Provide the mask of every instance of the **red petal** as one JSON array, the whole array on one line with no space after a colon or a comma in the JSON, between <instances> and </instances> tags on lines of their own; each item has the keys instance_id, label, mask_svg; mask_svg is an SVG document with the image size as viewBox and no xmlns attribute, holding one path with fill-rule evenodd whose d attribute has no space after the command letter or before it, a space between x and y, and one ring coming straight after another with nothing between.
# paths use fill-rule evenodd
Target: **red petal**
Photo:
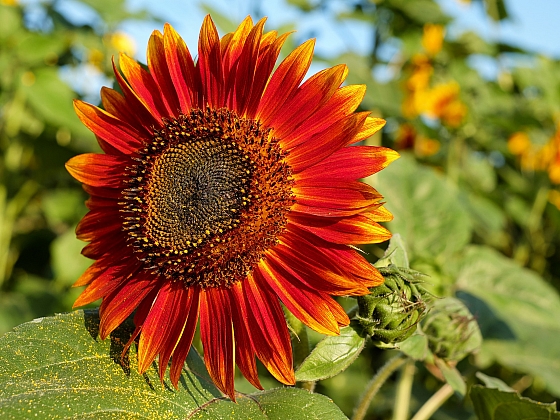
<instances>
[{"instance_id":1,"label":"red petal","mask_svg":"<svg viewBox=\"0 0 560 420\"><path fill-rule=\"evenodd\" d=\"M177 390L178 386L178 383L185 361L190 350L198 321L200 296L200 289L196 287L192 287L188 289L189 293L189 302L185 308L183 308L187 315L186 322L180 339L173 353L169 376L173 385ZM159 357L164 357L163 355Z\"/></svg>"},{"instance_id":2,"label":"red petal","mask_svg":"<svg viewBox=\"0 0 560 420\"><path fill-rule=\"evenodd\" d=\"M78 224L76 231L76 236L79 240L86 241L91 241L98 236L114 233L120 234L122 226L122 220L117 216L119 211L118 207L115 206L115 208L90 211L86 214Z\"/></svg>"},{"instance_id":3,"label":"red petal","mask_svg":"<svg viewBox=\"0 0 560 420\"><path fill-rule=\"evenodd\" d=\"M73 308L84 306L108 295L118 288L125 280L126 276L122 272L122 266L111 266L103 271L99 270L95 270L95 273L90 272L86 275L89 277L93 274L97 275L93 280L80 278L75 284L75 286L79 286L88 281L89 283L88 287L83 291L74 303ZM87 272L83 274L85 276Z\"/></svg>"},{"instance_id":4,"label":"red petal","mask_svg":"<svg viewBox=\"0 0 560 420\"><path fill-rule=\"evenodd\" d=\"M101 98L104 109L110 114L137 130L144 139L151 139L152 135L150 128L145 126L145 122L140 119L138 115L132 112L125 98L118 92L112 89L105 87L101 87Z\"/></svg>"},{"instance_id":5,"label":"red petal","mask_svg":"<svg viewBox=\"0 0 560 420\"><path fill-rule=\"evenodd\" d=\"M187 114L193 106L202 106L199 93L200 79L193 60L189 51L184 41L172 27L170 24L164 24L164 45L165 53L168 69L180 103L182 112Z\"/></svg>"},{"instance_id":6,"label":"red petal","mask_svg":"<svg viewBox=\"0 0 560 420\"><path fill-rule=\"evenodd\" d=\"M215 108L219 108L225 106L225 92L220 41L217 30L211 18L208 14L204 20L199 37L199 55L197 64L200 74L204 101L202 106L209 106Z\"/></svg>"},{"instance_id":7,"label":"red petal","mask_svg":"<svg viewBox=\"0 0 560 420\"><path fill-rule=\"evenodd\" d=\"M305 283L308 287L331 295L344 296L360 296L368 293L367 287L363 284L361 280L355 278L349 273L342 272L336 264L337 260L330 260L323 255L320 250L314 247L300 241L297 242L291 239L288 233L281 238L282 242L269 251L274 256L277 261L282 261L283 265L297 273L301 281Z\"/></svg>"},{"instance_id":8,"label":"red petal","mask_svg":"<svg viewBox=\"0 0 560 420\"><path fill-rule=\"evenodd\" d=\"M123 175L126 163L123 159L117 156L111 155L89 153L76 156L70 159L65 166L69 173L76 179L82 183L97 187L118 188L123 188Z\"/></svg>"},{"instance_id":9,"label":"red petal","mask_svg":"<svg viewBox=\"0 0 560 420\"><path fill-rule=\"evenodd\" d=\"M386 121L380 118L367 117L360 131L351 138L349 140L348 145L357 143L366 139L370 137L386 125Z\"/></svg>"},{"instance_id":10,"label":"red petal","mask_svg":"<svg viewBox=\"0 0 560 420\"><path fill-rule=\"evenodd\" d=\"M99 310L100 316L100 337L104 339L116 328L136 309L139 304L157 284L156 280L147 276L144 272L140 278L138 272L132 272L127 280L117 289L105 296Z\"/></svg>"},{"instance_id":11,"label":"red petal","mask_svg":"<svg viewBox=\"0 0 560 420\"><path fill-rule=\"evenodd\" d=\"M125 54L121 52L119 62L121 70L130 85L136 94L145 105L148 110L159 120L164 117L172 115L166 108L163 102L161 89L155 82L151 74L139 65L137 61L129 57Z\"/></svg>"},{"instance_id":12,"label":"red petal","mask_svg":"<svg viewBox=\"0 0 560 420\"><path fill-rule=\"evenodd\" d=\"M243 316L247 320L248 326L257 356L273 376L282 383L289 385L295 385L291 344L284 314L278 300L264 280L255 270L258 279L251 275L241 283L241 289L233 288L234 292L238 293L236 300L240 301L245 297L246 306L239 306L244 312Z\"/></svg>"},{"instance_id":13,"label":"red petal","mask_svg":"<svg viewBox=\"0 0 560 420\"><path fill-rule=\"evenodd\" d=\"M363 213L348 217L340 218L329 218L294 212L290 212L288 216L289 221L327 241L339 244L358 244L377 243L382 242L391 238L391 234L388 230L377 223L374 215L370 213Z\"/></svg>"},{"instance_id":14,"label":"red petal","mask_svg":"<svg viewBox=\"0 0 560 420\"><path fill-rule=\"evenodd\" d=\"M248 105L248 101L250 97L254 82L255 73L258 59L259 47L261 40L265 19L261 19L253 28L246 38L239 60L238 68L235 74L235 80L229 81L235 88L235 109L239 115L244 115Z\"/></svg>"},{"instance_id":15,"label":"red petal","mask_svg":"<svg viewBox=\"0 0 560 420\"><path fill-rule=\"evenodd\" d=\"M271 77L269 82L265 89L263 96L258 107L257 116L265 126L270 126L270 122L274 119L275 115L281 110L287 100L292 97L308 70L312 60L314 45L314 40L308 40L290 53L282 63L278 67Z\"/></svg>"},{"instance_id":16,"label":"red petal","mask_svg":"<svg viewBox=\"0 0 560 420\"><path fill-rule=\"evenodd\" d=\"M350 85L338 89L326 103L312 115L304 121L297 127L293 127L293 130L286 136L282 138L282 144L286 149L290 149L308 140L310 137L323 131L335 122L342 120L352 114L360 104L365 94L366 89L365 85Z\"/></svg>"},{"instance_id":17,"label":"red petal","mask_svg":"<svg viewBox=\"0 0 560 420\"><path fill-rule=\"evenodd\" d=\"M200 321L200 331L202 343L204 350L204 360L209 373L217 387L225 394L235 401L234 377L234 353L232 329L232 317L230 303L225 291L218 288L208 288L201 293Z\"/></svg>"},{"instance_id":18,"label":"red petal","mask_svg":"<svg viewBox=\"0 0 560 420\"><path fill-rule=\"evenodd\" d=\"M226 34L221 40L221 45L223 66L223 70L225 85L225 96L227 100L227 104L228 108L236 110L235 104L236 100L235 95L235 91L237 83L243 83L242 78L246 76L239 71L239 67L241 63L240 55L242 54L244 47L244 43L248 41L247 39L253 27L253 23L251 17L247 16L234 32Z\"/></svg>"},{"instance_id":19,"label":"red petal","mask_svg":"<svg viewBox=\"0 0 560 420\"><path fill-rule=\"evenodd\" d=\"M281 49L289 33L284 34L273 41L270 45L266 44L266 40L272 36L271 31L263 36L257 66L254 77L251 93L248 102L246 114L248 118L255 118L264 90L276 62Z\"/></svg>"},{"instance_id":20,"label":"red petal","mask_svg":"<svg viewBox=\"0 0 560 420\"><path fill-rule=\"evenodd\" d=\"M314 135L302 143L290 150L286 160L287 160L295 174L304 170L309 167L318 163L332 154L347 144L349 140L354 137L361 129L367 117L368 113L356 113L344 119L335 122L323 131Z\"/></svg>"},{"instance_id":21,"label":"red petal","mask_svg":"<svg viewBox=\"0 0 560 420\"><path fill-rule=\"evenodd\" d=\"M296 203L291 207L294 211L302 213L307 213L319 216L332 217L340 217L349 216L366 211L367 209L375 206L382 197L375 189L367 184L357 181L329 182L329 180L316 181L311 182L302 182L293 186L293 191L296 197Z\"/></svg>"},{"instance_id":22,"label":"red petal","mask_svg":"<svg viewBox=\"0 0 560 420\"><path fill-rule=\"evenodd\" d=\"M180 281L166 281L160 289L147 317L143 323L138 348L138 370L141 374L145 372L158 354L164 352L170 355L175 347L186 320L186 314L184 310L188 294L185 289L184 284ZM160 378L163 379L163 374L167 367L167 360L162 367L162 360L160 360Z\"/></svg>"},{"instance_id":23,"label":"red petal","mask_svg":"<svg viewBox=\"0 0 560 420\"><path fill-rule=\"evenodd\" d=\"M147 60L148 67L153 78L156 82L161 92L161 97L165 105L168 116L177 117L181 107L177 96L176 87L173 83L166 60L166 53L164 43L164 36L157 30L152 33L148 43Z\"/></svg>"},{"instance_id":24,"label":"red petal","mask_svg":"<svg viewBox=\"0 0 560 420\"><path fill-rule=\"evenodd\" d=\"M279 138L287 138L299 125L305 125L308 118L315 113L330 99L341 84L348 72L346 65L340 65L326 69L312 76L300 87L297 90L293 96L275 116L268 124L274 128L274 134Z\"/></svg>"},{"instance_id":25,"label":"red petal","mask_svg":"<svg viewBox=\"0 0 560 420\"><path fill-rule=\"evenodd\" d=\"M290 225L289 233L283 235L289 238L292 234L292 240L294 244L299 244L299 247L308 250L316 248L324 257L333 261L341 272L349 274L361 282L367 287L373 287L383 283L384 280L380 273L360 254L347 246L333 244L322 239L294 225Z\"/></svg>"},{"instance_id":26,"label":"red petal","mask_svg":"<svg viewBox=\"0 0 560 420\"><path fill-rule=\"evenodd\" d=\"M246 308L241 310L241 306L245 306L245 301L242 295L242 289L237 292L230 290L229 297L231 302L233 326L235 342L235 357L236 363L242 373L252 385L259 389L263 389L258 377L258 373L255 358L255 352L249 330L248 320L243 314L247 312ZM232 286L232 289L236 288L241 289L241 281Z\"/></svg>"},{"instance_id":27,"label":"red petal","mask_svg":"<svg viewBox=\"0 0 560 420\"><path fill-rule=\"evenodd\" d=\"M394 150L382 147L370 146L354 146L350 147L345 147L337 151L322 161L295 175L296 182L311 178L324 179L325 173L328 173L329 179L342 180L354 180L366 177L382 170L399 157L399 154Z\"/></svg>"},{"instance_id":28,"label":"red petal","mask_svg":"<svg viewBox=\"0 0 560 420\"><path fill-rule=\"evenodd\" d=\"M258 267L255 271L260 273L262 277L274 291L289 311L306 325L318 332L329 335L335 335L339 333L338 324L322 300L318 292L307 287L301 280L297 274L269 254L267 259L261 261Z\"/></svg>"},{"instance_id":29,"label":"red petal","mask_svg":"<svg viewBox=\"0 0 560 420\"><path fill-rule=\"evenodd\" d=\"M142 137L138 131L125 122L106 112L97 107L79 100L74 100L74 106L75 112L84 125L100 138L116 149L125 154L129 154L142 147Z\"/></svg>"},{"instance_id":30,"label":"red petal","mask_svg":"<svg viewBox=\"0 0 560 420\"><path fill-rule=\"evenodd\" d=\"M127 106L142 122L143 126L151 129L152 126L158 127L162 127L162 122L155 111L155 110L150 109L149 105L141 99L139 95L135 92L123 77L117 68L113 57L112 62L113 70L118 84L126 100Z\"/></svg>"}]
</instances>

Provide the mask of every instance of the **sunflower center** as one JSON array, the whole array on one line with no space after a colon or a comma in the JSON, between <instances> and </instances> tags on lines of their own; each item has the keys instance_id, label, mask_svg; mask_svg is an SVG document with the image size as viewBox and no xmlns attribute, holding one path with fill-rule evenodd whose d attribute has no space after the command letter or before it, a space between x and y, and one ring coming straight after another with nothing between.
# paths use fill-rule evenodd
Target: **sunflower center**
<instances>
[{"instance_id":1,"label":"sunflower center","mask_svg":"<svg viewBox=\"0 0 560 420\"><path fill-rule=\"evenodd\" d=\"M286 154L275 139L257 121L238 117L232 110L195 109L188 115L181 115L176 119L164 121L164 128L154 132L153 141L133 157L134 163L127 168L129 187L122 192L123 229L128 233L129 245L135 248L138 258L144 268L156 274L183 281L187 287L195 284L205 287L228 286L243 279L261 259L268 248L276 244L287 223L286 215L293 203L291 171L285 160Z\"/></svg>"},{"instance_id":2,"label":"sunflower center","mask_svg":"<svg viewBox=\"0 0 560 420\"><path fill-rule=\"evenodd\" d=\"M152 166L151 177L148 199L148 216L146 220L146 230L150 237L156 240L164 247L185 250L193 243L201 243L209 236L234 228L234 217L249 201L247 194L252 167L235 143L223 144L214 139L201 139L194 142L178 144L167 149L156 158Z\"/></svg>"}]
</instances>

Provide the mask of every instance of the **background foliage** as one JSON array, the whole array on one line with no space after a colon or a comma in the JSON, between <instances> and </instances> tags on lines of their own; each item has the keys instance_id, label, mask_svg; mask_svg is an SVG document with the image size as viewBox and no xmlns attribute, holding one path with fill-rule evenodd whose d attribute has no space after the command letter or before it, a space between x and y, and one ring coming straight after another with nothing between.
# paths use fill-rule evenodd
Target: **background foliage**
<instances>
[{"instance_id":1,"label":"background foliage","mask_svg":"<svg viewBox=\"0 0 560 420\"><path fill-rule=\"evenodd\" d=\"M349 64L349 83L369 86L362 107L389 121L382 134L368 141L398 149L403 157L370 181L386 196L387 206L396 216L388 228L402 237L410 268L429 275L425 286L437 296L454 297L472 313L483 336L479 350L450 367L466 380L466 399L460 387L434 415L433 419L469 419L476 414L481 418L513 418L510 409L555 412L551 406L534 406L509 391L549 404L560 398L560 154L560 62L510 45L488 43L472 31L450 39L445 30L452 21L434 0L359 0L343 3L324 0L289 0L289 7L299 8L302 17L323 12L344 25L360 21L371 27L372 49L366 56L353 52L316 58L321 65ZM129 13L123 1L83 1L79 4L92 12L87 23L72 20L57 0L26 3L4 0L0 1L0 335L33 318L69 311L79 291L69 287L90 263L78 253L83 245L74 238L74 227L85 212L85 194L64 170L64 162L75 154L98 150L94 137L75 117L71 100L80 96L97 103L84 80L104 80L111 85L110 56L124 50L133 53L133 42L118 29L124 19L153 20L146 12ZM328 396L349 416L369 379L397 350L381 350L349 332L339 339L350 358L333 372L325 372L308 360L299 377L320 379L315 391ZM366 414L371 419L390 418L406 377L412 379L410 408L412 414L450 378L440 364L437 370L424 353L408 343L402 350L418 361L387 382ZM487 15L497 23L507 18L507 1L484 0ZM222 32L236 26L222 10L211 11ZM472 63L480 58L494 66L496 77L487 78ZM373 262L384 255L384 249L372 246L363 248ZM239 380L239 391L254 392L249 385ZM264 377L264 387L276 386L272 379ZM310 333L312 344L322 338ZM322 342L321 349L334 345Z\"/></svg>"}]
</instances>

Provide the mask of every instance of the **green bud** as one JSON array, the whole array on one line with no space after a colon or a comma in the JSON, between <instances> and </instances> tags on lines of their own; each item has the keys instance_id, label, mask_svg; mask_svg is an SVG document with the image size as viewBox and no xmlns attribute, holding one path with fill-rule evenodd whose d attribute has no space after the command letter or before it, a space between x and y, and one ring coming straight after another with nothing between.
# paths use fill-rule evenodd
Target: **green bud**
<instances>
[{"instance_id":1,"label":"green bud","mask_svg":"<svg viewBox=\"0 0 560 420\"><path fill-rule=\"evenodd\" d=\"M355 319L360 325L364 333L370 336L375 344L381 347L393 346L397 343L403 341L415 332L417 324L426 315L426 302L432 299L432 295L421 285L423 274L406 268L400 268L393 265L387 267L379 268L380 273L384 276L385 280L384 284L370 289L370 294L358 297L358 310Z\"/></svg>"},{"instance_id":2,"label":"green bud","mask_svg":"<svg viewBox=\"0 0 560 420\"><path fill-rule=\"evenodd\" d=\"M428 345L432 353L439 358L449 361L453 361L458 362L478 348L481 344L482 338L477 322L463 303L455 298L448 297L436 301L429 313L422 323L422 329L428 338Z\"/></svg>"}]
</instances>

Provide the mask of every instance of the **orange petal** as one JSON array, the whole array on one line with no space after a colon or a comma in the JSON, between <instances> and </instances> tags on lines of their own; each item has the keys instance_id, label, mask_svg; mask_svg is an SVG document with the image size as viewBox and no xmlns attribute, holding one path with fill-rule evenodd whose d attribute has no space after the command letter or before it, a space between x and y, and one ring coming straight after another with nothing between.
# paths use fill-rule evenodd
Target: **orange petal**
<instances>
[{"instance_id":1,"label":"orange petal","mask_svg":"<svg viewBox=\"0 0 560 420\"><path fill-rule=\"evenodd\" d=\"M203 106L200 102L200 79L193 60L189 51L184 41L170 24L164 24L164 47L167 64L172 81L178 96L182 112L187 114L193 106Z\"/></svg>"},{"instance_id":2,"label":"orange petal","mask_svg":"<svg viewBox=\"0 0 560 420\"><path fill-rule=\"evenodd\" d=\"M148 42L147 57L147 63L151 74L157 85L162 93L161 97L164 103L169 116L177 117L180 109L180 105L176 90L178 89L173 83L166 60L164 41L162 33L156 30L152 34Z\"/></svg>"},{"instance_id":3,"label":"orange petal","mask_svg":"<svg viewBox=\"0 0 560 420\"><path fill-rule=\"evenodd\" d=\"M71 158L65 165L69 173L77 180L85 184L99 187L116 188L123 188L123 175L125 162L119 156L100 154L88 153L86 154L78 155Z\"/></svg>"},{"instance_id":4,"label":"orange petal","mask_svg":"<svg viewBox=\"0 0 560 420\"><path fill-rule=\"evenodd\" d=\"M116 149L123 153L128 154L135 151L143 145L140 134L131 126L105 111L92 105L79 100L74 100L74 106L75 112L84 125L95 134L107 142Z\"/></svg>"},{"instance_id":5,"label":"orange petal","mask_svg":"<svg viewBox=\"0 0 560 420\"><path fill-rule=\"evenodd\" d=\"M389 148L373 146L354 146L350 147L345 147L337 151L320 162L295 175L296 183L302 183L308 180L324 178L326 172L330 179L340 180L354 180L364 178L380 171L386 167L392 162L400 157L399 153Z\"/></svg>"},{"instance_id":6,"label":"orange petal","mask_svg":"<svg viewBox=\"0 0 560 420\"><path fill-rule=\"evenodd\" d=\"M273 74L265 90L257 111L257 116L265 126L270 126L270 123L282 108L287 100L292 97L308 70L311 63L315 40L308 40L293 51L281 63Z\"/></svg>"},{"instance_id":7,"label":"orange petal","mask_svg":"<svg viewBox=\"0 0 560 420\"><path fill-rule=\"evenodd\" d=\"M334 123L352 114L360 104L366 91L366 85L352 85L345 86L337 90L327 102L313 114L298 126L293 128L289 133L282 137L282 144L286 149L290 149L304 142L309 138L318 133L322 132Z\"/></svg>"},{"instance_id":8,"label":"orange petal","mask_svg":"<svg viewBox=\"0 0 560 420\"><path fill-rule=\"evenodd\" d=\"M335 335L339 333L338 324L328 309L321 300L318 292L305 286L294 272L285 265L278 262L269 254L267 259L261 261L258 268L254 270L259 272L270 287L278 296L288 310L305 324L311 328L323 334L331 335Z\"/></svg>"},{"instance_id":9,"label":"orange petal","mask_svg":"<svg viewBox=\"0 0 560 420\"><path fill-rule=\"evenodd\" d=\"M305 123L308 118L319 110L333 95L340 86L347 74L348 70L346 65L339 65L334 67L326 69L312 76L300 87L297 90L293 96L279 111L269 123L274 129L275 136L282 139L288 137L295 128Z\"/></svg>"},{"instance_id":10,"label":"orange petal","mask_svg":"<svg viewBox=\"0 0 560 420\"><path fill-rule=\"evenodd\" d=\"M122 52L119 57L120 68L128 82L136 94L149 111L153 115L159 120L170 115L172 115L173 111L167 110L163 102L161 88L155 82L151 74L139 65L137 61L129 57Z\"/></svg>"},{"instance_id":11,"label":"orange petal","mask_svg":"<svg viewBox=\"0 0 560 420\"><path fill-rule=\"evenodd\" d=\"M220 41L218 33L213 21L208 14L205 18L200 31L199 40L199 53L197 65L200 74L203 94L203 107L208 106L215 108L219 108L225 106L225 92L223 70Z\"/></svg>"},{"instance_id":12,"label":"orange petal","mask_svg":"<svg viewBox=\"0 0 560 420\"><path fill-rule=\"evenodd\" d=\"M295 379L293 364L291 343L284 315L277 297L255 269L256 278L252 275L240 283L242 289L232 288L232 291L236 292L238 301L245 299L246 305L239 306L244 312L243 316L247 321L256 354L259 359L275 378L286 385L295 385Z\"/></svg>"}]
</instances>

